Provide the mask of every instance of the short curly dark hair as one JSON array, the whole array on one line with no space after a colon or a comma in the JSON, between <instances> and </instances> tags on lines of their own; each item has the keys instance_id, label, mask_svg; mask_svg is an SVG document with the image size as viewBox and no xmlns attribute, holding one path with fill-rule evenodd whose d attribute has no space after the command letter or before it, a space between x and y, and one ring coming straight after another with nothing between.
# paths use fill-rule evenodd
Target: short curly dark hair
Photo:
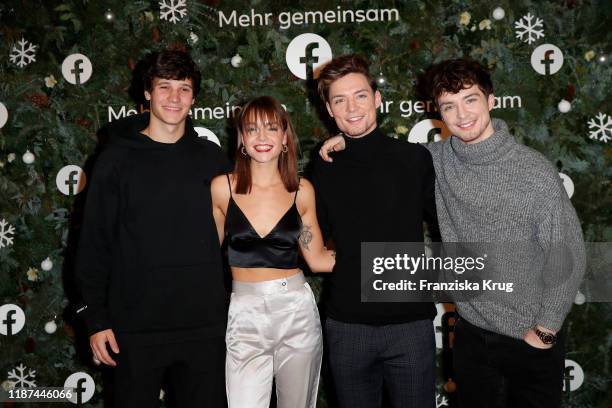
<instances>
[{"instance_id":1,"label":"short curly dark hair","mask_svg":"<svg viewBox=\"0 0 612 408\"><path fill-rule=\"evenodd\" d=\"M432 100L437 103L437 99L444 93L449 93L454 94L473 85L477 85L487 98L493 91L493 86L489 72L478 62L468 58L461 58L442 61L431 68L429 76L429 87Z\"/></svg>"},{"instance_id":2,"label":"short curly dark hair","mask_svg":"<svg viewBox=\"0 0 612 408\"><path fill-rule=\"evenodd\" d=\"M199 94L201 83L201 74L196 64L187 52L178 50L168 50L157 53L151 53L146 57L146 66L143 70L142 75L142 79L145 91L151 92L154 78L158 78L178 80L191 79L194 98Z\"/></svg>"}]
</instances>

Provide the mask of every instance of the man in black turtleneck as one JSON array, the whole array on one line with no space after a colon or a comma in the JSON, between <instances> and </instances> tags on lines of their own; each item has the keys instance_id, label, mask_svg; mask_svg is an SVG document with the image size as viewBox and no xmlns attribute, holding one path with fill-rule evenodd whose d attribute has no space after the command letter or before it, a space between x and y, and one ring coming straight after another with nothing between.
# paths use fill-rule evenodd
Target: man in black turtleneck
<instances>
[{"instance_id":1,"label":"man in black turtleneck","mask_svg":"<svg viewBox=\"0 0 612 408\"><path fill-rule=\"evenodd\" d=\"M361 242L423 242L423 220L435 227L434 170L430 153L422 146L398 141L383 134L377 127L376 109L381 105L381 96L364 60L358 56L350 55L335 58L323 68L318 77L318 91L329 113L345 136L346 150L336 153L332 164L317 158L314 166L313 180L317 195L317 209L319 222L326 238L332 238L336 246L337 260L324 297L327 318L325 324L327 348L330 366L340 406L373 408L381 406L383 389L387 389L393 407L435 407L435 344L432 320L435 315L434 303L361 302L360 258Z\"/></svg>"},{"instance_id":2,"label":"man in black turtleneck","mask_svg":"<svg viewBox=\"0 0 612 408\"><path fill-rule=\"evenodd\" d=\"M150 101L150 113L134 116L112 123L109 127L110 140L97 161L88 193L76 265L76 277L85 305L78 310L87 324L94 361L114 367L114 407L158 407L162 380L167 381L169 402L178 407L225 407L224 374L226 313L222 267L217 232L212 216L210 182L214 176L230 170L229 163L215 143L199 139L187 115L200 88L200 72L188 54L177 50L150 55L143 79L146 99Z\"/></svg>"}]
</instances>

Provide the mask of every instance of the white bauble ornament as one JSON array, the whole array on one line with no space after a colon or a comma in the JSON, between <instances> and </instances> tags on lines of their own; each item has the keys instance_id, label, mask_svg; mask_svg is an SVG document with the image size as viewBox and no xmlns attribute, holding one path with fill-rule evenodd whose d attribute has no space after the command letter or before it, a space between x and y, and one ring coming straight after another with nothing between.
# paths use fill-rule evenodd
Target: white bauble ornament
<instances>
[{"instance_id":1,"label":"white bauble ornament","mask_svg":"<svg viewBox=\"0 0 612 408\"><path fill-rule=\"evenodd\" d=\"M2 390L9 392L7 391L11 390L15 388L15 383L7 380L6 380L0 384L0 388L4 389Z\"/></svg>"},{"instance_id":2,"label":"white bauble ornament","mask_svg":"<svg viewBox=\"0 0 612 408\"><path fill-rule=\"evenodd\" d=\"M584 294L579 291L578 292L577 294L576 294L574 302L576 305L580 305L584 304L586 299Z\"/></svg>"},{"instance_id":3,"label":"white bauble ornament","mask_svg":"<svg viewBox=\"0 0 612 408\"><path fill-rule=\"evenodd\" d=\"M44 271L50 271L53 267L53 263L49 257L46 258L46 259L41 262L41 269Z\"/></svg>"},{"instance_id":4,"label":"white bauble ornament","mask_svg":"<svg viewBox=\"0 0 612 408\"><path fill-rule=\"evenodd\" d=\"M57 329L57 323L56 325L55 321L49 321L44 325L44 329L46 333L51 334L55 333Z\"/></svg>"},{"instance_id":5,"label":"white bauble ornament","mask_svg":"<svg viewBox=\"0 0 612 408\"><path fill-rule=\"evenodd\" d=\"M562 113L566 113L570 111L571 109L571 103L568 101L564 99L562 99L558 104L558 110Z\"/></svg>"},{"instance_id":6,"label":"white bauble ornament","mask_svg":"<svg viewBox=\"0 0 612 408\"><path fill-rule=\"evenodd\" d=\"M104 14L104 19L108 22L112 22L115 18L115 16L111 9L107 9Z\"/></svg>"},{"instance_id":7,"label":"white bauble ornament","mask_svg":"<svg viewBox=\"0 0 612 408\"><path fill-rule=\"evenodd\" d=\"M241 65L242 61L242 57L238 54L237 54L231 58L231 64L234 68L238 68Z\"/></svg>"},{"instance_id":8,"label":"white bauble ornament","mask_svg":"<svg viewBox=\"0 0 612 408\"><path fill-rule=\"evenodd\" d=\"M505 16L505 12L503 8L499 7L498 7L494 9L492 15L495 20L500 20L504 18Z\"/></svg>"},{"instance_id":9,"label":"white bauble ornament","mask_svg":"<svg viewBox=\"0 0 612 408\"><path fill-rule=\"evenodd\" d=\"M35 157L28 149L23 155L22 157L22 161L26 164L31 164L35 161Z\"/></svg>"}]
</instances>

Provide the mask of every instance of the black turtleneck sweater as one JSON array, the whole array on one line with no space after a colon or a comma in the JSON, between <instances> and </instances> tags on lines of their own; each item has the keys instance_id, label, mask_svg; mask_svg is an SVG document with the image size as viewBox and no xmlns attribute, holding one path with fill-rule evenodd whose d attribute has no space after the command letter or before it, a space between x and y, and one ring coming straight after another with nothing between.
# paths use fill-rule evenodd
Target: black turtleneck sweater
<instances>
[{"instance_id":1,"label":"black turtleneck sweater","mask_svg":"<svg viewBox=\"0 0 612 408\"><path fill-rule=\"evenodd\" d=\"M435 174L430 154L423 146L402 141L385 136L378 128L362 138L345 137L347 148L331 157L335 160L330 164L317 157L313 172L313 181L316 191L318 219L325 238L332 238L336 247L336 263L324 294L326 314L336 320L352 323L377 324L400 323L424 319L433 319L436 310L432 303L361 302L360 289L360 258L361 242L423 242L423 220L437 229L434 189Z\"/></svg>"},{"instance_id":2,"label":"black turtleneck sweater","mask_svg":"<svg viewBox=\"0 0 612 408\"><path fill-rule=\"evenodd\" d=\"M198 137L188 118L185 133L176 143L168 144L156 142L140 132L149 124L149 114L127 117L109 125L109 142L98 158L89 184L84 217L77 256L76 277L86 308L79 313L85 317L90 334L110 328L117 332L143 333L175 331L181 329L199 329L212 335L224 333L226 314L222 266L218 239L211 208L210 181L214 176L230 170L229 162L217 145Z\"/></svg>"}]
</instances>

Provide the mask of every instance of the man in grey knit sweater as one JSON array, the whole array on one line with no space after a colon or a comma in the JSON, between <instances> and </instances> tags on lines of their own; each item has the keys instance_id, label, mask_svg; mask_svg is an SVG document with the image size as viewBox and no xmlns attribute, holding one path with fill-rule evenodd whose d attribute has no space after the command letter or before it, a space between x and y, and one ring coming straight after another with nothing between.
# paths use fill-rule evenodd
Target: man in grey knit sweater
<instances>
[{"instance_id":1,"label":"man in grey knit sweater","mask_svg":"<svg viewBox=\"0 0 612 408\"><path fill-rule=\"evenodd\" d=\"M436 202L441 233L444 242L468 242L507 243L498 256L488 261L496 276L505 277L515 282L514 293L509 297L493 292L455 302L460 316L455 328L454 363L459 401L462 407L485 407L501 405L511 407L560 407L564 366L564 350L561 328L572 304L585 270L585 251L580 225L557 171L544 156L532 149L516 142L504 121L489 117L494 104L493 88L489 74L475 61L459 59L441 62L431 72L431 91L443 120L452 134L449 139L429 146L436 171Z\"/></svg>"},{"instance_id":2,"label":"man in grey knit sweater","mask_svg":"<svg viewBox=\"0 0 612 408\"><path fill-rule=\"evenodd\" d=\"M585 270L585 250L580 224L556 170L543 155L515 141L504 121L489 117L494 104L493 87L489 74L475 61L459 59L444 61L430 71L430 85L433 98L452 136L443 142L429 144L436 173L436 204L441 235L444 242L487 243L484 247L496 249L488 257L485 272L515 285L512 293L480 292L477 296L461 297L455 302L460 316L455 327L453 351L455 376L459 403L462 408L491 407L560 407L564 366L563 322L573 302ZM342 138L333 137L324 144L319 153L326 160L331 161L328 154L345 148Z\"/></svg>"}]
</instances>

